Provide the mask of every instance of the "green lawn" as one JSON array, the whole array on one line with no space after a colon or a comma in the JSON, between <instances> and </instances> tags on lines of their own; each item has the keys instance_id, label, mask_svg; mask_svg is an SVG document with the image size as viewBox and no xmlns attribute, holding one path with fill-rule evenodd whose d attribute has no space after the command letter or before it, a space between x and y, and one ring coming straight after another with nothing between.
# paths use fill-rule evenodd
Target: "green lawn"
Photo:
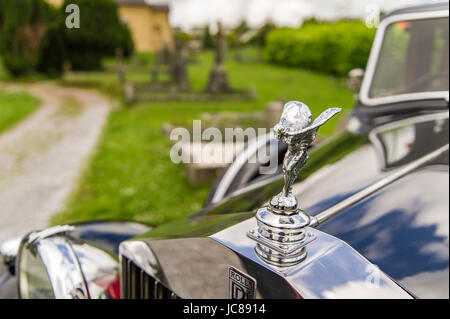
<instances>
[{"instance_id":1,"label":"green lawn","mask_svg":"<svg viewBox=\"0 0 450 319\"><path fill-rule=\"evenodd\" d=\"M332 106L339 106L349 110L353 105L352 94L339 79L316 73L263 64L239 64L230 58L226 64L233 87L256 87L257 99L253 101L239 102L183 103L179 102L161 103L140 103L132 108L120 108L112 112L104 130L103 137L98 149L80 182L79 188L70 199L66 210L55 216L52 220L54 224L67 223L88 219L117 219L134 220L155 225L186 216L202 208L203 203L207 195L210 185L194 187L188 184L183 164L173 164L170 160L169 153L172 143L162 135L161 126L164 122L179 123L189 123L203 112L231 112L263 110L267 102L278 99L289 100L293 99L300 100L308 104L316 116L325 109ZM192 87L197 90L202 90L206 84L213 58L211 53L202 53L199 57L200 63L191 65L189 71ZM114 74L86 74L64 80L66 84L99 79L101 88L108 80L111 86L116 79ZM321 134L330 135L338 121L334 119L321 129Z\"/></svg>"},{"instance_id":2,"label":"green lawn","mask_svg":"<svg viewBox=\"0 0 450 319\"><path fill-rule=\"evenodd\" d=\"M20 93L6 93L0 89L0 133L8 129L9 129L29 115L37 108L40 103L38 99L26 93L18 92Z\"/></svg>"}]
</instances>

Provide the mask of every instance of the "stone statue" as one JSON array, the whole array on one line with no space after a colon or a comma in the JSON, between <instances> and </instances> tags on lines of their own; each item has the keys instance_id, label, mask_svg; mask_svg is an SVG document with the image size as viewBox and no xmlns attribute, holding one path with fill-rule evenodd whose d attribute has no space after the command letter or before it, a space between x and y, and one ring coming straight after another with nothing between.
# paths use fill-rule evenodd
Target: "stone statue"
<instances>
[{"instance_id":1,"label":"stone statue","mask_svg":"<svg viewBox=\"0 0 450 319\"><path fill-rule=\"evenodd\" d=\"M228 76L223 64L225 57L226 45L223 33L222 23L218 22L218 30L216 35L215 52L215 64L212 69L210 74L209 81L207 86L206 91L211 94L224 93L229 93L233 92L228 80Z\"/></svg>"},{"instance_id":2,"label":"stone statue","mask_svg":"<svg viewBox=\"0 0 450 319\"><path fill-rule=\"evenodd\" d=\"M218 65L224 64L223 63L225 59L226 49L226 45L223 32L223 28L221 22L219 21L217 25L218 25L218 30L216 35L215 56L215 64Z\"/></svg>"}]
</instances>

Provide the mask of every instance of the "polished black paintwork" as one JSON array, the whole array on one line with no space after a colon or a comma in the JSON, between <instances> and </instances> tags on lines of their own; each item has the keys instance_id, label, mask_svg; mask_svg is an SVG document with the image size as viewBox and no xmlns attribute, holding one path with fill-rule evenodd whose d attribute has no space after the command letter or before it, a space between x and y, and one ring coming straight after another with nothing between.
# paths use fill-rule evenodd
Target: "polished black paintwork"
<instances>
[{"instance_id":1,"label":"polished black paintwork","mask_svg":"<svg viewBox=\"0 0 450 319\"><path fill-rule=\"evenodd\" d=\"M448 151L420 168L382 189L373 195L350 207L336 217L320 226L320 229L345 241L385 272L419 297L448 296L448 244L449 240L448 225L449 190L448 185ZM398 170L428 153L448 144L448 113L440 112L431 115L415 117L388 126L385 130L381 129L356 147L346 151L341 149L342 154L337 161L330 161L325 165L314 164L314 154L311 154L311 165L317 169L306 170L306 176L294 186L293 191L299 199L300 206L311 215L315 215L327 209ZM269 184L244 191L234 195L192 217L195 224L196 216L207 216L237 211L241 208L249 210L259 207L281 188L282 183L281 179ZM397 150L402 147L405 151L392 160L388 159L387 150ZM326 157L333 153L326 150L322 152L319 147L315 152ZM394 136L406 134L406 137L395 139L382 138L390 134ZM346 133L342 141L354 138L351 134ZM339 153L339 149L330 148Z\"/></svg>"},{"instance_id":2,"label":"polished black paintwork","mask_svg":"<svg viewBox=\"0 0 450 319\"><path fill-rule=\"evenodd\" d=\"M333 235L345 241L388 274L393 278L403 284L414 293L421 297L448 297L449 264L448 253L449 234L448 229L449 222L448 207L449 181L448 166L436 166L422 169L390 185L381 191L345 211L319 227L320 230Z\"/></svg>"},{"instance_id":3,"label":"polished black paintwork","mask_svg":"<svg viewBox=\"0 0 450 319\"><path fill-rule=\"evenodd\" d=\"M283 182L281 172L277 175L271 176L264 180L258 180L251 183L243 189L230 194L220 202L207 206L202 210L192 216L203 215L225 214L244 211L249 211L258 208L272 197L278 193L283 186ZM301 179L305 179L310 175L324 167L338 162L345 157L362 146L367 143L367 138L361 135L348 132L344 132L313 148L310 153L310 159L303 169ZM253 170L253 167L248 168Z\"/></svg>"},{"instance_id":4,"label":"polished black paintwork","mask_svg":"<svg viewBox=\"0 0 450 319\"><path fill-rule=\"evenodd\" d=\"M118 256L118 248L120 243L130 238L137 236L150 230L152 228L143 224L132 222L95 221L91 222L87 222L75 224L75 228L73 235L87 242L94 244L111 253Z\"/></svg>"},{"instance_id":5,"label":"polished black paintwork","mask_svg":"<svg viewBox=\"0 0 450 319\"><path fill-rule=\"evenodd\" d=\"M431 114L431 118L418 116L389 124L394 126L372 135L375 140L370 140L367 135L360 135L346 132L319 146L312 150L309 161L302 172L301 179L293 188L293 192L299 199L300 206L307 211L310 215L314 215L367 187L405 165L448 143L449 122L448 118L440 119L441 115L445 117L449 113L441 112ZM273 177L273 181L265 184L255 184L233 194L216 204L208 206L192 216L205 215L211 215L253 210L261 206L280 190L283 184L282 176ZM387 142L379 138L380 135L397 130L403 130L408 127L414 132L414 139L408 142L408 152L396 162L386 162L386 149L400 147L395 145L388 147ZM448 152L428 164L430 165L440 164L448 166ZM373 142L378 142L382 147L377 147ZM394 123L399 123L396 128Z\"/></svg>"}]
</instances>

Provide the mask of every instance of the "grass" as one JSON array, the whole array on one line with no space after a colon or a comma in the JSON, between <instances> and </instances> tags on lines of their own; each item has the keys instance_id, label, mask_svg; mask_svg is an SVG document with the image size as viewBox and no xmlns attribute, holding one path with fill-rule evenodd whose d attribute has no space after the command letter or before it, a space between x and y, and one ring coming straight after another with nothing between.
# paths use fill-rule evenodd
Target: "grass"
<instances>
[{"instance_id":1,"label":"grass","mask_svg":"<svg viewBox=\"0 0 450 319\"><path fill-rule=\"evenodd\" d=\"M79 187L69 200L66 210L54 216L52 220L54 224L71 222L89 219L108 219L131 220L157 225L187 216L201 208L211 185L192 186L188 183L183 164L172 164L169 154L172 143L162 135L161 127L164 122L177 123L192 123L192 119L199 119L201 112L245 112L262 111L268 102L279 99L287 100L296 99L308 104L316 116L325 109L332 106L339 106L349 110L353 105L352 94L340 80L329 76L307 71L257 63L241 64L229 58L226 65L232 85L237 88L255 87L257 91L257 100L244 102L228 102L224 101L189 103L176 102L158 103L140 103L132 108L119 108L112 112L104 130L103 137L90 165L80 181ZM199 64L190 65L189 72L192 87L196 90L202 90L206 85L213 60L212 52L207 52L198 55ZM86 80L98 81L98 87L104 87L106 82L113 83L116 79L114 74L97 74L80 76L75 80L80 83ZM322 128L320 134L331 135L338 122L337 118ZM66 79L66 85L71 83Z\"/></svg>"},{"instance_id":2,"label":"grass","mask_svg":"<svg viewBox=\"0 0 450 319\"><path fill-rule=\"evenodd\" d=\"M20 92L9 93L4 91L0 90L0 133L1 133L11 128L29 115L36 110L40 102L38 99L26 93Z\"/></svg>"}]
</instances>

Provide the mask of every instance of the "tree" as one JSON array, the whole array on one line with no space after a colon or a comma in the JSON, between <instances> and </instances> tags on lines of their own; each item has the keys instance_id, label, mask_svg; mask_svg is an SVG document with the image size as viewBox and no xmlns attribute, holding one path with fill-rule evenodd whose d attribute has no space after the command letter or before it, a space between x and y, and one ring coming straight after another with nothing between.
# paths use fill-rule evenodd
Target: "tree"
<instances>
[{"instance_id":1,"label":"tree","mask_svg":"<svg viewBox=\"0 0 450 319\"><path fill-rule=\"evenodd\" d=\"M14 76L20 76L32 71L37 71L49 74L60 74L63 70L63 65L69 61L73 69L82 70L100 69L102 57L115 55L117 48L121 50L124 56L129 56L133 51L133 41L128 27L119 20L117 4L112 0L66 0L59 10L52 7L43 0L0 0L0 53L3 57L3 63L6 69ZM77 29L66 26L66 14L65 9L70 4L76 4L80 9L80 17L81 27Z\"/></svg>"},{"instance_id":2,"label":"tree","mask_svg":"<svg viewBox=\"0 0 450 319\"><path fill-rule=\"evenodd\" d=\"M205 26L202 39L202 44L204 49L209 49L214 48L214 40L210 32L210 29L208 25L206 26Z\"/></svg>"},{"instance_id":3,"label":"tree","mask_svg":"<svg viewBox=\"0 0 450 319\"><path fill-rule=\"evenodd\" d=\"M5 8L6 0L0 0L0 36L1 34L3 23L5 12Z\"/></svg>"},{"instance_id":4,"label":"tree","mask_svg":"<svg viewBox=\"0 0 450 319\"><path fill-rule=\"evenodd\" d=\"M62 74L64 66L67 60L67 52L65 46L64 39L64 35L63 24L59 23L48 30L44 38L43 38L39 52L38 62L36 66L36 70L40 72L44 73L48 75L55 76Z\"/></svg>"},{"instance_id":5,"label":"tree","mask_svg":"<svg viewBox=\"0 0 450 319\"><path fill-rule=\"evenodd\" d=\"M68 58L71 63L72 68L78 70L86 70L99 69L101 66L101 61L103 57L115 55L118 49L122 50L123 54L128 57L133 51L133 44L130 32L127 26L120 21L119 17L117 4L111 0L65 0L63 8L70 4L78 5L80 9L80 28L64 28L64 40Z\"/></svg>"},{"instance_id":6,"label":"tree","mask_svg":"<svg viewBox=\"0 0 450 319\"><path fill-rule=\"evenodd\" d=\"M239 24L239 25L236 26L233 31L236 35L238 38L250 30L249 26L247 24L246 20L242 20Z\"/></svg>"},{"instance_id":7,"label":"tree","mask_svg":"<svg viewBox=\"0 0 450 319\"><path fill-rule=\"evenodd\" d=\"M276 28L275 24L271 21L267 21L258 31L255 35L250 41L251 44L255 44L261 47L264 47L266 42L266 38L269 33Z\"/></svg>"},{"instance_id":8,"label":"tree","mask_svg":"<svg viewBox=\"0 0 450 319\"><path fill-rule=\"evenodd\" d=\"M4 0L0 0L0 52L3 56L3 62L6 69L14 76L19 76L35 69L38 62L40 49L42 41L46 34L48 29L53 25L58 12L42 0L16 0L12 1Z\"/></svg>"}]
</instances>

